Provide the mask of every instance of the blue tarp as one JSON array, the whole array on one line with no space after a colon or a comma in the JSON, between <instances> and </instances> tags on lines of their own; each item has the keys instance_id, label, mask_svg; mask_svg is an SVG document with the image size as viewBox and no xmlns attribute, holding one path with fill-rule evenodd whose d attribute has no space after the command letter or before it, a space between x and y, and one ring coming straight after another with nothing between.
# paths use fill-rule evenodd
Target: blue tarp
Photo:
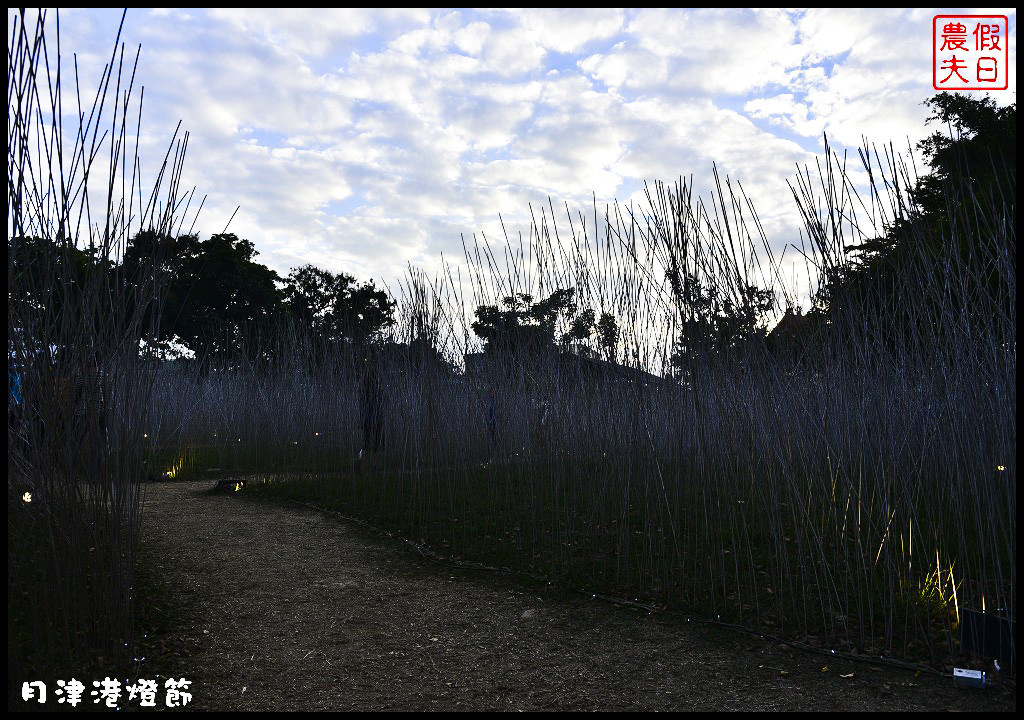
<instances>
[{"instance_id":1,"label":"blue tarp","mask_svg":"<svg viewBox=\"0 0 1024 720\"><path fill-rule=\"evenodd\" d=\"M10 391L16 404L20 404L23 402L21 388L21 378L20 373L14 372L9 373Z\"/></svg>"}]
</instances>

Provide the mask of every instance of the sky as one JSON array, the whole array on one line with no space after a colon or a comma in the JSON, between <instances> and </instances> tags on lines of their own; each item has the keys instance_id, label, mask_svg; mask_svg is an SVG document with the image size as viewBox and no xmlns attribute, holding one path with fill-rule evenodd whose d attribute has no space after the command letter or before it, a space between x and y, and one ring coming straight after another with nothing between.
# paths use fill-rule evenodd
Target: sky
<instances>
[{"instance_id":1,"label":"sky","mask_svg":"<svg viewBox=\"0 0 1024 720\"><path fill-rule=\"evenodd\" d=\"M226 229L255 243L260 261L282 274L307 263L393 286L411 264L434 274L444 257L457 263L474 232L500 241L502 219L511 237L529 230L530 206L581 207L644 203L644 182L692 177L694 191L707 196L713 184L712 167L744 185L775 251L798 241L799 219L786 179L823 156L823 133L839 152L855 152L864 138L906 149L931 132L923 102L932 95L932 19L937 14L1004 14L1009 16L1009 89L988 92L1000 106L1016 102L1015 10L950 9L874 10L720 10L134 9L129 9L121 37L130 51L142 44L136 82L145 87L140 147L143 173L152 178L179 120L191 135L182 184L207 198L194 228L203 238ZM75 51L83 87L94 86L113 46L122 10L60 10L61 45L65 60Z\"/></svg>"}]
</instances>

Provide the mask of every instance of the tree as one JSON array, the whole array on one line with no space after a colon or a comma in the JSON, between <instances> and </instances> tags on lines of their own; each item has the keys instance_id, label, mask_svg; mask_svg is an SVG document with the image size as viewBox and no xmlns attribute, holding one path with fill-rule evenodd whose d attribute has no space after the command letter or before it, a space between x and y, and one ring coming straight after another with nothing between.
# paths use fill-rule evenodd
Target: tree
<instances>
[{"instance_id":1,"label":"tree","mask_svg":"<svg viewBox=\"0 0 1024 720\"><path fill-rule=\"evenodd\" d=\"M990 97L975 98L970 96L943 92L923 102L933 110L927 121L940 123L949 129L948 134L937 131L919 143L917 148L925 154L932 173L921 178L913 193L915 202L924 214L937 219L945 216L950 185L959 186L976 197L984 206L1000 200L1006 189L1006 181L1016 175L1015 103L1000 109Z\"/></svg>"},{"instance_id":2,"label":"tree","mask_svg":"<svg viewBox=\"0 0 1024 720\"><path fill-rule=\"evenodd\" d=\"M193 350L206 368L214 357L231 355L240 351L244 328L280 318L283 311L283 292L276 287L281 278L274 272L253 259L258 255L253 243L230 233L214 235L202 242L194 235L184 235L174 238L144 232L138 234L131 240L122 260L121 269L128 278L137 277L139 257L158 256L157 271L166 274L168 295L162 316L159 338L166 344L174 340Z\"/></svg>"},{"instance_id":3,"label":"tree","mask_svg":"<svg viewBox=\"0 0 1024 720\"><path fill-rule=\"evenodd\" d=\"M141 296L152 298L157 292L150 281L153 275L153 258L137 255L134 260L138 277L128 277L112 258L113 250L92 244L80 248L68 239L33 236L21 237L8 238L8 254L11 272L10 283L18 292L18 321L23 337L55 337L61 325L78 328L94 341L128 331L148 334L151 324L140 312L147 312L152 307Z\"/></svg>"},{"instance_id":4,"label":"tree","mask_svg":"<svg viewBox=\"0 0 1024 720\"><path fill-rule=\"evenodd\" d=\"M596 329L598 336L598 345L605 352L607 360L612 363L616 362L617 356L617 348L620 332L618 324L615 318L611 313L603 312L600 317L596 325Z\"/></svg>"},{"instance_id":5,"label":"tree","mask_svg":"<svg viewBox=\"0 0 1024 720\"><path fill-rule=\"evenodd\" d=\"M308 264L301 267L292 269L287 278L284 290L285 299L290 314L305 327L311 329L316 335L327 336L331 335L333 320L333 310L336 298L344 294L355 278L345 274L334 274Z\"/></svg>"},{"instance_id":6,"label":"tree","mask_svg":"<svg viewBox=\"0 0 1024 720\"><path fill-rule=\"evenodd\" d=\"M745 284L732 296L716 284L703 282L694 274L684 270L667 272L667 278L675 296L681 317L679 333L669 362L681 377L690 379L696 369L718 360L731 359L737 351L756 338L765 338L768 314L775 305L775 297L773 291Z\"/></svg>"},{"instance_id":7,"label":"tree","mask_svg":"<svg viewBox=\"0 0 1024 720\"><path fill-rule=\"evenodd\" d=\"M19 236L8 238L8 257L11 274L17 273L17 277L11 277L11 286L19 288L21 293L19 308L31 312L24 320L52 326L60 322L66 308L74 308L81 313L81 292L88 274L97 270L94 256L69 243L56 241L49 238L35 236L23 237ZM74 322L81 322L81 318L76 317Z\"/></svg>"},{"instance_id":8,"label":"tree","mask_svg":"<svg viewBox=\"0 0 1024 720\"><path fill-rule=\"evenodd\" d=\"M783 316L766 337L766 347L776 362L784 368L791 369L804 364L806 358L811 357L820 340L820 336L824 325L824 317L822 313L813 311L804 315L799 307L787 307Z\"/></svg>"},{"instance_id":9,"label":"tree","mask_svg":"<svg viewBox=\"0 0 1024 720\"><path fill-rule=\"evenodd\" d=\"M889 314L907 316L901 323L880 322L880 337L890 348L901 344L900 334L918 335L943 331L934 324L942 307L960 307L967 318L979 313L978 296L1008 298L1005 287L1006 265L999 242L992 242L1002 221L1014 226L1016 165L1015 104L999 109L993 100L941 92L923 103L933 111L926 122L946 125L948 132L935 132L918 144L931 170L909 191L903 214L895 219L881 236L848 249L849 263L835 267L825 279L814 302L816 310L836 319L840 313L868 314L877 321ZM987 318L973 318L972 322L987 322Z\"/></svg>"},{"instance_id":10,"label":"tree","mask_svg":"<svg viewBox=\"0 0 1024 720\"><path fill-rule=\"evenodd\" d=\"M503 309L493 305L480 305L475 312L476 320L471 324L474 331L485 343L485 352L493 356L512 357L518 360L530 360L560 352L567 352L574 344L578 347L585 346L597 333L597 344L612 359L620 332L614 316L606 311L597 321L595 310L587 308L581 310L575 300L575 289L555 289L548 297L535 302L532 295L520 293L505 297L502 301Z\"/></svg>"},{"instance_id":11,"label":"tree","mask_svg":"<svg viewBox=\"0 0 1024 720\"><path fill-rule=\"evenodd\" d=\"M164 351L175 340L199 355L205 368L213 357L245 353L252 359L267 355L269 346L246 342L246 336L290 318L316 336L327 341L365 344L394 322L394 302L371 282L359 284L353 276L343 273L335 274L308 264L292 270L285 280L255 259L258 254L252 242L230 234L219 234L201 242L196 235L166 236L147 231L138 233L128 244L118 270L124 282L140 285L158 275L158 281L168 285L167 299L163 311L159 337Z\"/></svg>"},{"instance_id":12,"label":"tree","mask_svg":"<svg viewBox=\"0 0 1024 720\"><path fill-rule=\"evenodd\" d=\"M545 314L530 294L519 293L503 298L504 310L492 305L480 305L475 312L476 319L471 326L474 332L485 341L484 352L493 357L523 357L534 358L554 349L554 329L541 321ZM547 312L551 311L552 297L548 297Z\"/></svg>"},{"instance_id":13,"label":"tree","mask_svg":"<svg viewBox=\"0 0 1024 720\"><path fill-rule=\"evenodd\" d=\"M288 309L293 316L319 336L333 342L349 342L360 346L378 336L383 329L393 324L395 304L383 290L378 290L372 281L357 285L355 277L344 273L334 274L307 264L291 271L287 278L284 294Z\"/></svg>"},{"instance_id":14,"label":"tree","mask_svg":"<svg viewBox=\"0 0 1024 720\"><path fill-rule=\"evenodd\" d=\"M334 306L335 322L335 332L338 337L345 338L356 344L364 344L378 337L381 331L394 323L394 301L390 300L385 291L377 289L372 280L350 288L345 295L337 299Z\"/></svg>"}]
</instances>

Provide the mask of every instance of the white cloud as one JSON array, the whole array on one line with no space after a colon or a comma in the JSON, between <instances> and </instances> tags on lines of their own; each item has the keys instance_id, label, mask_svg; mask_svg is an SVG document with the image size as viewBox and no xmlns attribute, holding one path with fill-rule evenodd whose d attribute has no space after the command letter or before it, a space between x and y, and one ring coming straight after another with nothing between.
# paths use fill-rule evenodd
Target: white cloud
<instances>
[{"instance_id":1,"label":"white cloud","mask_svg":"<svg viewBox=\"0 0 1024 720\"><path fill-rule=\"evenodd\" d=\"M217 8L207 11L208 18L223 22L236 32L244 35L250 42L271 44L298 55L322 56L332 51L336 44L382 29L407 27L427 23L430 17L429 12L421 9L393 9L337 8L327 11L321 8Z\"/></svg>"},{"instance_id":2,"label":"white cloud","mask_svg":"<svg viewBox=\"0 0 1024 720\"><path fill-rule=\"evenodd\" d=\"M486 42L491 33L491 28L487 23L478 21L469 24L456 30L453 35L453 43L458 50L473 56L479 56L481 53Z\"/></svg>"},{"instance_id":3,"label":"white cloud","mask_svg":"<svg viewBox=\"0 0 1024 720\"><path fill-rule=\"evenodd\" d=\"M626 89L644 91L650 91L664 86L670 75L670 66L666 59L644 50L627 50L617 45L610 53L589 56L578 63L581 69L612 90Z\"/></svg>"},{"instance_id":4,"label":"white cloud","mask_svg":"<svg viewBox=\"0 0 1024 720\"><path fill-rule=\"evenodd\" d=\"M522 11L519 15L523 28L544 48L561 53L581 52L588 44L609 38L621 30L624 23L624 14L622 10L612 8L583 10L574 8L568 9L543 9L535 8Z\"/></svg>"},{"instance_id":5,"label":"white cloud","mask_svg":"<svg viewBox=\"0 0 1024 720\"><path fill-rule=\"evenodd\" d=\"M499 212L512 235L529 226L529 204L590 204L593 191L600 206L615 197L643 199L642 182L693 176L695 190L710 202L713 162L749 193L777 250L795 238L798 221L786 180L803 163L812 163L823 131L839 150L858 147L862 135L901 147L925 135L923 99L930 97L930 16L926 11L826 10L799 11L677 10L264 10L129 11L123 40L144 43L137 82L146 86L142 143L144 171L156 169L178 117L192 134L184 184L209 195L199 227L218 233L237 205L243 206L229 229L255 242L262 259L280 272L305 261L364 277L395 278L411 260L429 267L461 255L461 236L481 230L500 238ZM109 57L119 11L61 11L63 47L78 50L82 77L92 81Z\"/></svg>"},{"instance_id":6,"label":"white cloud","mask_svg":"<svg viewBox=\"0 0 1024 720\"><path fill-rule=\"evenodd\" d=\"M534 38L532 34L519 29L512 29L492 34L483 48L482 58L488 71L506 76L522 75L540 69L546 51Z\"/></svg>"},{"instance_id":7,"label":"white cloud","mask_svg":"<svg viewBox=\"0 0 1024 720\"><path fill-rule=\"evenodd\" d=\"M786 69L800 65L802 53L793 43L795 28L790 17L783 11L771 10L759 11L705 10L680 13L664 10L641 11L630 21L628 29L633 42L651 54L671 61L671 85L676 88L697 89L711 93L739 94L780 82Z\"/></svg>"}]
</instances>

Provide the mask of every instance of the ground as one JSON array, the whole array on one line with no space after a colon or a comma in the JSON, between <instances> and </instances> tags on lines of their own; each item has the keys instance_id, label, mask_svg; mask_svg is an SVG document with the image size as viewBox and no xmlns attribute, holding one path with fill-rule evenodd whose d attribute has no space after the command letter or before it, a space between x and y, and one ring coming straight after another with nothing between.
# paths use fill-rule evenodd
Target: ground
<instances>
[{"instance_id":1,"label":"ground","mask_svg":"<svg viewBox=\"0 0 1024 720\"><path fill-rule=\"evenodd\" d=\"M175 618L175 627L147 634L139 677L154 677L157 671L192 680L190 710L885 710L1014 710L1016 693L1003 686L977 690L956 689L949 678L799 651L729 628L689 623L592 599L564 590L524 585L504 575L448 567L429 562L402 543L333 515L300 505L249 497L245 493L209 494L213 481L160 483L147 486L143 515L142 556L148 564L141 585L161 607L143 607L142 630L153 617Z\"/></svg>"}]
</instances>

